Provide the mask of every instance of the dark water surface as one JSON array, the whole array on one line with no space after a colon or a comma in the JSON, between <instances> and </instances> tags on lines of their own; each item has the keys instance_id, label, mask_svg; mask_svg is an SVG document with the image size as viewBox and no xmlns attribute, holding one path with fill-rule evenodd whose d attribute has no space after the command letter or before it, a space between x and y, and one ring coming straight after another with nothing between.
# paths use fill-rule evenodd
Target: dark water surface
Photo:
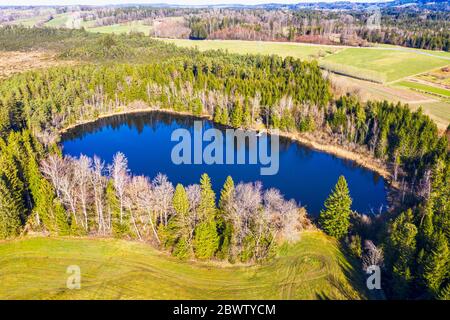
<instances>
[{"instance_id":1,"label":"dark water surface","mask_svg":"<svg viewBox=\"0 0 450 320\"><path fill-rule=\"evenodd\" d=\"M274 187L280 190L288 200L292 198L307 208L310 215L317 216L323 206L324 201L337 181L339 175L345 175L353 201L352 209L364 213L378 212L380 207L387 205L387 191L384 179L376 173L358 166L352 161L344 160L328 154L310 149L300 144L280 137L279 172L272 176L260 176L261 164L208 165L204 164L190 165L174 165L171 160L172 149L178 142L171 142L171 133L178 128L184 128L190 131L193 137L195 118L155 112L141 114L121 115L103 119L93 123L79 126L63 136L63 153L77 158L81 153L91 157L96 155L110 164L115 153L123 152L128 159L130 169L133 174L154 177L160 172L166 174L171 182L187 185L199 182L200 175L205 172L211 177L214 189L218 195L227 175L231 175L235 183L261 181L264 188ZM220 128L211 122L203 120L203 130L213 127ZM237 152L248 152L248 145L242 148Z\"/></svg>"}]
</instances>

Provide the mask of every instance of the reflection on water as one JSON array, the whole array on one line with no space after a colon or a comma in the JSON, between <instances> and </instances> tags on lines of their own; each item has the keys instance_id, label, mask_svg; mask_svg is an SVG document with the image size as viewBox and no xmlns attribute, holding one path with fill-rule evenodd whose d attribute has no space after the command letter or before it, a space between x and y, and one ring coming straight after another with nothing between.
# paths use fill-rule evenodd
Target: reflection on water
<instances>
[{"instance_id":1,"label":"reflection on water","mask_svg":"<svg viewBox=\"0 0 450 320\"><path fill-rule=\"evenodd\" d=\"M365 213L378 212L379 206L386 206L386 192L384 179L376 173L360 167L354 162L338 158L332 155L317 151L286 138L280 137L280 168L278 174L271 176L260 176L260 164L210 165L201 164L191 165L174 165L171 160L171 150L177 143L170 140L173 130L180 128L188 129L193 135L193 122L199 118L191 116L182 116L159 112L150 112L115 116L101 119L93 123L86 124L71 130L63 136L63 153L75 156L83 154L90 156L97 155L109 163L116 152L121 151L127 156L131 171L135 174L141 174L153 177L159 172L165 173L173 183L181 183L185 185L197 183L202 173L207 172L212 180L214 189L218 195L227 175L231 175L236 183L243 182L261 181L265 188L273 187L281 190L286 198L292 198L306 207L310 214L317 215L320 211L326 198L340 175L344 175L348 182L353 202L352 209ZM213 128L223 129L225 128L203 119L204 129ZM244 146L237 146L238 152L248 152L249 146L247 142Z\"/></svg>"}]
</instances>

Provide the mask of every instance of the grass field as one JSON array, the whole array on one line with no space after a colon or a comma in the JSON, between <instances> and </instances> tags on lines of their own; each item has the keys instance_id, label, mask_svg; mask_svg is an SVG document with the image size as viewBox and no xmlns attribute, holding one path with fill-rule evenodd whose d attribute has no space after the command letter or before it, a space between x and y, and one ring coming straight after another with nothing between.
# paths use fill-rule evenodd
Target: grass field
<instances>
[{"instance_id":1,"label":"grass field","mask_svg":"<svg viewBox=\"0 0 450 320\"><path fill-rule=\"evenodd\" d=\"M325 57L324 60L335 64L354 67L363 71L380 73L385 75L387 82L394 81L405 77L424 72L428 70L448 65L450 61L439 57L426 54L420 54L412 50L392 50L380 48L348 48L335 54Z\"/></svg>"},{"instance_id":2,"label":"grass field","mask_svg":"<svg viewBox=\"0 0 450 320\"><path fill-rule=\"evenodd\" d=\"M313 59L323 57L343 49L339 47L320 45L314 45L294 43L272 42L245 41L239 40L203 40L199 41L183 39L162 39L164 41L184 47L197 47L200 51L211 50L226 50L231 53L250 54L278 55L284 57L290 56L302 59Z\"/></svg>"},{"instance_id":3,"label":"grass field","mask_svg":"<svg viewBox=\"0 0 450 320\"><path fill-rule=\"evenodd\" d=\"M159 252L145 244L118 240L51 238L31 238L0 243L0 299L358 299L362 297L351 285L356 280L350 278L354 271L334 242L318 231L303 232L301 239L297 244L279 249L279 256L267 264L260 266L232 266L215 263L183 262ZM68 290L66 284L68 275L66 271L69 265L79 265L81 272L81 290Z\"/></svg>"},{"instance_id":4,"label":"grass field","mask_svg":"<svg viewBox=\"0 0 450 320\"><path fill-rule=\"evenodd\" d=\"M438 87L410 81L401 81L396 83L396 86L397 85L409 88L420 91L426 93L435 94L443 97L450 98L450 90Z\"/></svg>"},{"instance_id":5,"label":"grass field","mask_svg":"<svg viewBox=\"0 0 450 320\"><path fill-rule=\"evenodd\" d=\"M149 35L149 34L152 29L152 27L147 25L144 25L142 21L132 21L134 22L119 24L115 24L106 26L96 27L90 27L85 30L92 32L105 33L115 33L115 34L135 32L141 32L147 35Z\"/></svg>"},{"instance_id":6,"label":"grass field","mask_svg":"<svg viewBox=\"0 0 450 320\"><path fill-rule=\"evenodd\" d=\"M200 50L222 49L232 53L251 54L275 54L283 57L290 56L302 59L318 59L319 63L323 68L348 77L334 76L335 85L357 92L365 100L385 100L410 104L412 109L416 109L420 106L435 120L441 130L446 130L450 120L450 104L445 98L445 94L440 96L431 96L413 89L412 87L398 85L405 78L414 76L418 74L432 71L450 64L450 53L416 49L385 45L367 48L348 47L293 43L242 41L238 40L207 40L197 41L182 39L162 39L166 41L184 47L196 47ZM431 86L428 92L438 91L442 94L444 89Z\"/></svg>"},{"instance_id":7,"label":"grass field","mask_svg":"<svg viewBox=\"0 0 450 320\"><path fill-rule=\"evenodd\" d=\"M49 17L45 15L43 16L36 16L29 18L19 19L12 22L12 24L21 25L28 27L32 27L39 23L45 21Z\"/></svg>"},{"instance_id":8,"label":"grass field","mask_svg":"<svg viewBox=\"0 0 450 320\"><path fill-rule=\"evenodd\" d=\"M431 119L435 121L438 126L440 130L445 132L450 122L450 103L442 101L436 101L432 102L412 104L409 104L409 106L412 110L416 110L421 106L425 114L429 115Z\"/></svg>"},{"instance_id":9,"label":"grass field","mask_svg":"<svg viewBox=\"0 0 450 320\"><path fill-rule=\"evenodd\" d=\"M57 28L66 27L68 22L70 18L70 15L66 13L62 14L60 14L53 16L53 18L44 24L44 26L49 27Z\"/></svg>"},{"instance_id":10,"label":"grass field","mask_svg":"<svg viewBox=\"0 0 450 320\"><path fill-rule=\"evenodd\" d=\"M370 77L378 77L384 82L390 82L423 72L450 64L450 53L439 52L431 54L429 51L424 51L393 47L351 48L339 46L316 45L293 43L266 42L231 40L207 40L197 41L182 39L164 39L164 41L170 42L183 47L196 47L200 50L222 49L233 53L268 54L275 54L283 57L290 56L303 59L319 59L319 62L335 69L341 68L343 74L350 73L349 76L358 76L364 79L365 74Z\"/></svg>"}]
</instances>

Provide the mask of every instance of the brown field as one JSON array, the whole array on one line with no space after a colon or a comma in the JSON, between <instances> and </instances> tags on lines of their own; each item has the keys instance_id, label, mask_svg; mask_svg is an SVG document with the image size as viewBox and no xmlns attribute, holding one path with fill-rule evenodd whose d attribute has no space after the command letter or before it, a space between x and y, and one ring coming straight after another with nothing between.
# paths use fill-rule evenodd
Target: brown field
<instances>
[{"instance_id":1,"label":"brown field","mask_svg":"<svg viewBox=\"0 0 450 320\"><path fill-rule=\"evenodd\" d=\"M434 96L411 90L405 87L400 87L393 85L385 85L330 73L328 75L332 83L334 92L338 95L342 95L348 92L355 94L360 97L363 101L372 100L386 100L395 103L400 102L409 105L412 110L416 110L421 106L425 114L429 115L436 123L441 131L445 131L450 122L450 103Z\"/></svg>"},{"instance_id":2,"label":"brown field","mask_svg":"<svg viewBox=\"0 0 450 320\"><path fill-rule=\"evenodd\" d=\"M66 64L72 64L75 62L69 61L60 61L56 59L56 54L52 52L44 51L34 51L28 52L10 51L6 52L0 51L0 79L8 77L13 74L22 72L34 69L45 68L57 65Z\"/></svg>"},{"instance_id":3,"label":"brown field","mask_svg":"<svg viewBox=\"0 0 450 320\"><path fill-rule=\"evenodd\" d=\"M450 66L440 68L417 76L414 78L425 83L430 84L430 83L435 85L446 89L450 89Z\"/></svg>"}]
</instances>

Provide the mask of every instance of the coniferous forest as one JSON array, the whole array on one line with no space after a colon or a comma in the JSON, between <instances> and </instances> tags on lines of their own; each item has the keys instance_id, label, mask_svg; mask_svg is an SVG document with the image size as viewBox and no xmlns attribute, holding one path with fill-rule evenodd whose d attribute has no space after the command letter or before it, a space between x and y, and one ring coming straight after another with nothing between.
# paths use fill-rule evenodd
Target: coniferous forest
<instances>
[{"instance_id":1,"label":"coniferous forest","mask_svg":"<svg viewBox=\"0 0 450 320\"><path fill-rule=\"evenodd\" d=\"M447 138L439 132L435 123L420 109L414 112L405 105L381 101L363 102L353 95L334 96L329 78L324 75L316 62L273 56L232 54L222 51L204 51L179 48L139 34L121 35L102 35L76 30L11 26L0 28L0 47L4 50L53 49L66 64L17 74L0 81L0 239L10 239L32 233L66 236L115 237L146 242L181 259L218 260L230 263L258 264L271 260L281 243L298 241L299 231L318 228L339 241L351 259L356 259L363 269L375 263L388 275L382 278L385 297L397 299L450 299L450 163ZM228 177L219 195L212 190L210 176L203 174L198 184L186 186L172 184L163 173L155 177L136 176L130 172L125 154L117 153L112 164L97 158L63 156L59 144L64 130L77 124L94 120L100 117L134 110L164 110L209 117L215 122L228 127L277 129L364 154L369 160L386 168L392 192L391 209L376 216L368 216L351 210L352 199L345 177L341 176L327 199L317 220L312 219L305 208L284 198L278 189L265 189L258 183L239 183Z\"/></svg>"}]
</instances>

